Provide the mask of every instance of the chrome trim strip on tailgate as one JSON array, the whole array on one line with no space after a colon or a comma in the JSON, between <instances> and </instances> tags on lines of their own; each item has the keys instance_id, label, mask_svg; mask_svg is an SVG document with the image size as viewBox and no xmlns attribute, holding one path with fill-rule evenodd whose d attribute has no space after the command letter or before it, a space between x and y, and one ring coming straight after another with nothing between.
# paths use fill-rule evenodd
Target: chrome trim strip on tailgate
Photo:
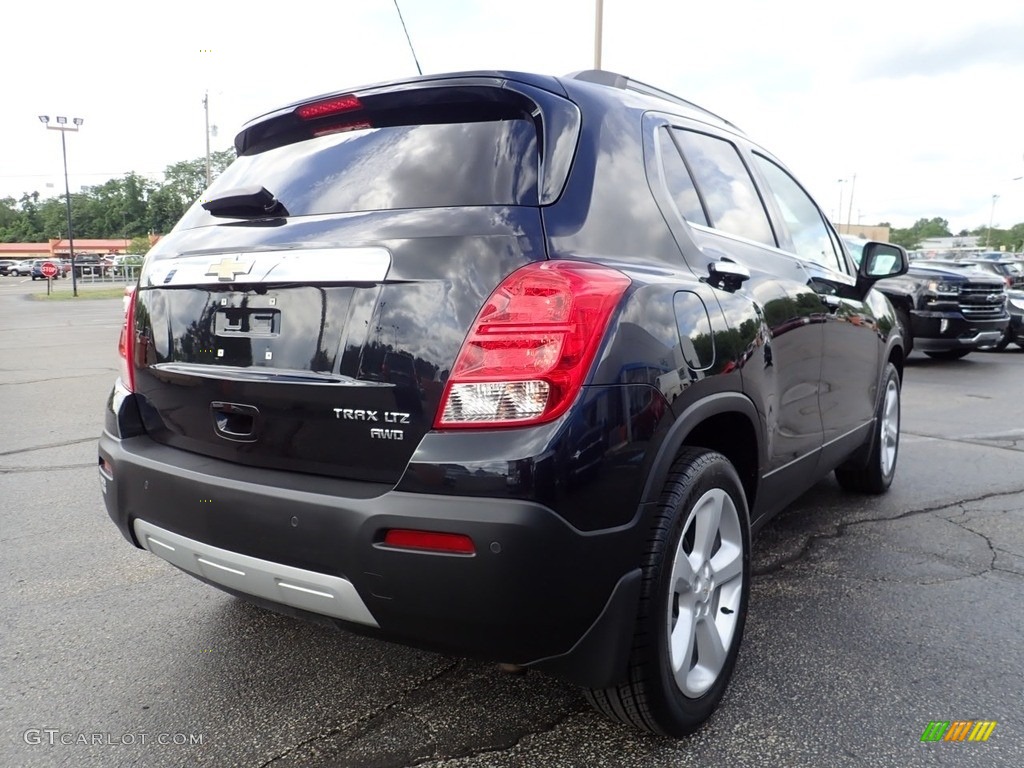
<instances>
[{"instance_id":1,"label":"chrome trim strip on tailgate","mask_svg":"<svg viewBox=\"0 0 1024 768\"><path fill-rule=\"evenodd\" d=\"M165 530L140 519L134 521L135 535L144 548L182 570L237 591L300 609L374 627L379 626L351 583L346 579L284 565L211 546Z\"/></svg>"},{"instance_id":2,"label":"chrome trim strip on tailgate","mask_svg":"<svg viewBox=\"0 0 1024 768\"><path fill-rule=\"evenodd\" d=\"M387 249L380 247L354 247L350 248L297 248L285 250L188 254L170 258L146 260L139 283L145 287L270 283L378 283L384 281L391 265L391 254Z\"/></svg>"}]
</instances>

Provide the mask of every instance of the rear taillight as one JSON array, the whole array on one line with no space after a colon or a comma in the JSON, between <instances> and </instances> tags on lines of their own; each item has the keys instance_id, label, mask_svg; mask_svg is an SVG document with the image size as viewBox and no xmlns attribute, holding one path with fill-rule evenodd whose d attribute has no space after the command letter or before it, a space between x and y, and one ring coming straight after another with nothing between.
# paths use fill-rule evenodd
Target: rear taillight
<instances>
[{"instance_id":1,"label":"rear taillight","mask_svg":"<svg viewBox=\"0 0 1024 768\"><path fill-rule=\"evenodd\" d=\"M134 316L138 288L129 297L118 346L120 358L120 378L124 386L130 391L134 392L134 367L135 347Z\"/></svg>"},{"instance_id":2,"label":"rear taillight","mask_svg":"<svg viewBox=\"0 0 1024 768\"><path fill-rule=\"evenodd\" d=\"M624 274L606 267L581 262L551 261L531 263L508 276L492 293L477 316L452 368L434 424L435 428L474 428L529 425L550 421L565 412L578 394L602 339L613 311L631 282Z\"/></svg>"},{"instance_id":3,"label":"rear taillight","mask_svg":"<svg viewBox=\"0 0 1024 768\"><path fill-rule=\"evenodd\" d=\"M352 111L362 108L362 102L354 95L337 97L299 106L294 112L299 118L304 120L315 119Z\"/></svg>"}]
</instances>

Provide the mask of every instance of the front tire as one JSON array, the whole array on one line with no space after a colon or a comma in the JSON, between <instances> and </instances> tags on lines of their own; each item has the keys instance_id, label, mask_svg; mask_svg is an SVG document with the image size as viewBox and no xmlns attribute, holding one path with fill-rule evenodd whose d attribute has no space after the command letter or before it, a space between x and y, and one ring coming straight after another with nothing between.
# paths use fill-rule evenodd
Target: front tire
<instances>
[{"instance_id":1,"label":"front tire","mask_svg":"<svg viewBox=\"0 0 1024 768\"><path fill-rule=\"evenodd\" d=\"M880 494L888 490L895 475L899 446L901 403L901 384L898 372L892 363L887 363L884 373L882 395L877 409L871 449L867 464L862 468L836 468L835 473L837 481L844 490L861 493Z\"/></svg>"},{"instance_id":2,"label":"front tire","mask_svg":"<svg viewBox=\"0 0 1024 768\"><path fill-rule=\"evenodd\" d=\"M949 361L960 359L967 356L973 350L969 349L956 349L950 350L927 352L925 354L933 359Z\"/></svg>"},{"instance_id":3,"label":"front tire","mask_svg":"<svg viewBox=\"0 0 1024 768\"><path fill-rule=\"evenodd\" d=\"M591 704L609 718L666 736L679 738L693 732L709 718L722 698L733 672L745 624L750 579L748 510L744 490L734 467L723 455L708 450L687 448L677 457L654 512L643 567L641 595L627 682L618 686L585 692Z\"/></svg>"},{"instance_id":4,"label":"front tire","mask_svg":"<svg viewBox=\"0 0 1024 768\"><path fill-rule=\"evenodd\" d=\"M895 312L900 332L903 339L905 352L903 357L908 357L912 351L914 346L913 342L911 318L910 314L906 308L898 307Z\"/></svg>"}]
</instances>

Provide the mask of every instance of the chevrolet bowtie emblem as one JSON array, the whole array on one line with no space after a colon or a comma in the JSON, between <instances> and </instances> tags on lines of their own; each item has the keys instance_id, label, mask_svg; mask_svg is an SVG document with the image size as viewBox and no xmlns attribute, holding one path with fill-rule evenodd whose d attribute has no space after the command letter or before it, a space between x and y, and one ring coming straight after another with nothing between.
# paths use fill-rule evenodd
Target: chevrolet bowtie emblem
<instances>
[{"instance_id":1,"label":"chevrolet bowtie emblem","mask_svg":"<svg viewBox=\"0 0 1024 768\"><path fill-rule=\"evenodd\" d=\"M236 275L245 274L249 273L253 265L253 262L245 263L240 262L234 258L223 258L220 262L211 265L205 274L207 276L215 276L221 281L233 281Z\"/></svg>"}]
</instances>

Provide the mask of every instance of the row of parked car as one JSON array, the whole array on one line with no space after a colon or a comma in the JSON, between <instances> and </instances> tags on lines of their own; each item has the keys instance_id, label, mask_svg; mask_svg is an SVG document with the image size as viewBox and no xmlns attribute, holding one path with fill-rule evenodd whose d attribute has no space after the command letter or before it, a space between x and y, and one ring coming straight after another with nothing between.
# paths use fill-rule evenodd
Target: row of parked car
<instances>
[{"instance_id":1,"label":"row of parked car","mask_svg":"<svg viewBox=\"0 0 1024 768\"><path fill-rule=\"evenodd\" d=\"M969 257L912 259L907 274L878 281L875 288L888 297L894 306L908 353L915 348L934 358L943 359L959 359L978 349L1003 351L1012 343L1024 349L1024 259L1017 256L1000 254L981 254ZM845 234L843 240L857 260L866 241Z\"/></svg>"},{"instance_id":2,"label":"row of parked car","mask_svg":"<svg viewBox=\"0 0 1024 768\"><path fill-rule=\"evenodd\" d=\"M42 265L48 262L52 263L58 267L58 272L55 278L66 277L70 272L71 268L69 260L49 259L38 259L36 260L23 260L19 261L7 260L0 261L0 275L18 277L31 276L33 280L40 279L46 279L42 272Z\"/></svg>"},{"instance_id":3,"label":"row of parked car","mask_svg":"<svg viewBox=\"0 0 1024 768\"><path fill-rule=\"evenodd\" d=\"M74 269L78 277L107 277L132 276L138 269L142 261L141 256L131 254L110 256L99 254L84 254L76 254ZM0 260L0 276L26 277L31 276L33 280L46 278L42 273L42 265L48 261L58 267L56 278L66 277L71 274L72 267L69 259L52 259L18 260Z\"/></svg>"}]
</instances>

